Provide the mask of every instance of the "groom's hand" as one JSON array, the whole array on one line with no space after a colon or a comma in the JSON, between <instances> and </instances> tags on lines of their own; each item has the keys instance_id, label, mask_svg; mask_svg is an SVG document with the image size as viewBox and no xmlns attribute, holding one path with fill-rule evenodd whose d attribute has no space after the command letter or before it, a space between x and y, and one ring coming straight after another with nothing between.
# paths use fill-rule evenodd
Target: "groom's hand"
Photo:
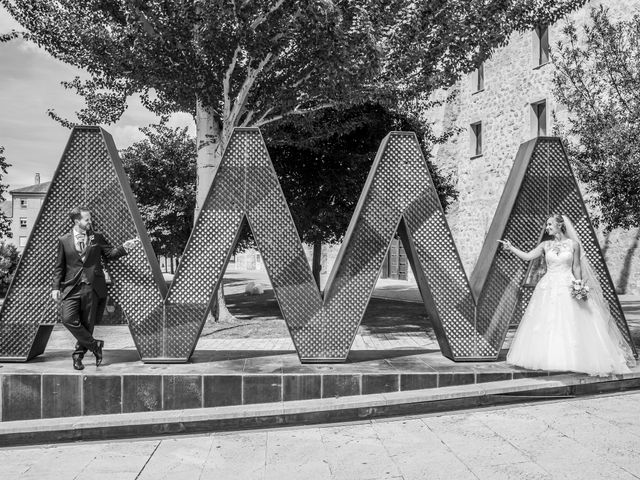
<instances>
[{"instance_id":1,"label":"groom's hand","mask_svg":"<svg viewBox=\"0 0 640 480\"><path fill-rule=\"evenodd\" d=\"M136 238L125 241L123 244L123 246L127 252L128 253L129 252L139 244L141 243L140 239L139 238Z\"/></svg>"},{"instance_id":2,"label":"groom's hand","mask_svg":"<svg viewBox=\"0 0 640 480\"><path fill-rule=\"evenodd\" d=\"M60 301L61 297L61 294L60 290L53 290L52 292L52 296L53 300L57 302Z\"/></svg>"}]
</instances>

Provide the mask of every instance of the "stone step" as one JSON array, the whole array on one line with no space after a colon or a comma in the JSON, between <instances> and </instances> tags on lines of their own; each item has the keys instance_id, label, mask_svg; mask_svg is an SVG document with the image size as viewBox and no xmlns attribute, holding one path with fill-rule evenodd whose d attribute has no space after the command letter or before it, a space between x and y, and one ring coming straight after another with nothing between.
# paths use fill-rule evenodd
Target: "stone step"
<instances>
[{"instance_id":1,"label":"stone step","mask_svg":"<svg viewBox=\"0 0 640 480\"><path fill-rule=\"evenodd\" d=\"M593 377L580 374L565 374L449 387L347 397L327 398L299 401L180 410L14 421L0 423L0 446L125 438L278 427L286 425L311 424L361 420L378 417L431 413L504 404L547 400L640 388L640 372L635 371L629 374L606 377Z\"/></svg>"}]
</instances>

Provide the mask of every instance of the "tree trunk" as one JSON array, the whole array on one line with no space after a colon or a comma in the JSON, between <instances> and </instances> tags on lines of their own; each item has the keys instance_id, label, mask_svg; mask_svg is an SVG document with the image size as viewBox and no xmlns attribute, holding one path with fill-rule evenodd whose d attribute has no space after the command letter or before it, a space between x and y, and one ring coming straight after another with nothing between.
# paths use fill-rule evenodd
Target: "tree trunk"
<instances>
[{"instance_id":1,"label":"tree trunk","mask_svg":"<svg viewBox=\"0 0 640 480\"><path fill-rule=\"evenodd\" d=\"M205 201L208 192L222 159L223 147L223 133L222 124L212 108L208 108L202 105L198 98L196 107L197 167L196 200L194 220L196 220ZM215 300L212 306L212 315L209 315L208 320L231 322L237 320L227 308L224 296L224 288L221 280L220 286L217 291Z\"/></svg>"},{"instance_id":2,"label":"tree trunk","mask_svg":"<svg viewBox=\"0 0 640 480\"><path fill-rule=\"evenodd\" d=\"M316 241L313 243L312 264L312 271L313 277L319 289L320 289L320 278L322 267L321 263L322 253L322 241Z\"/></svg>"},{"instance_id":3,"label":"tree trunk","mask_svg":"<svg viewBox=\"0 0 640 480\"><path fill-rule=\"evenodd\" d=\"M222 126L213 109L205 107L198 100L196 106L197 167L196 194L196 209L194 218L197 218L221 161L222 157Z\"/></svg>"}]
</instances>

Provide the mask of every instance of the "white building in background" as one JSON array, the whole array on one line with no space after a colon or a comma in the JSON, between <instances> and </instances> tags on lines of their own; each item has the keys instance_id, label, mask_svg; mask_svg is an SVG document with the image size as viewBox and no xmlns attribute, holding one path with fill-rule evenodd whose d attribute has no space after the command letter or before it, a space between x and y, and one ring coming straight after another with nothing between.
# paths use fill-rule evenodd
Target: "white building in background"
<instances>
[{"instance_id":1,"label":"white building in background","mask_svg":"<svg viewBox=\"0 0 640 480\"><path fill-rule=\"evenodd\" d=\"M430 116L440 128L455 128L459 132L434 151L433 162L445 174L450 174L459 193L459 199L450 206L447 216L460 256L468 273L472 271L491 223L505 184L520 144L537 136L552 135L554 117L564 121L568 115L566 108L553 96L553 77L555 68L552 60L554 47L562 37L562 29L568 19L574 21L582 33L582 26L590 22L590 9L602 5L609 7L612 20L622 20L640 12L640 0L618 0L611 2L591 0L582 7L554 25L543 25L532 31L512 34L508 45L498 49L480 68L453 87L457 94L454 99L436 111L432 111ZM599 231L599 241L618 293L640 294L640 228L625 230L618 229L605 236Z\"/></svg>"},{"instance_id":2,"label":"white building in background","mask_svg":"<svg viewBox=\"0 0 640 480\"><path fill-rule=\"evenodd\" d=\"M7 216L12 218L11 226L12 238L4 239L9 243L13 243L21 253L23 251L35 223L44 199L51 182L40 183L40 175L36 173L33 185L15 189L8 191L12 199L5 201L1 207Z\"/></svg>"}]
</instances>

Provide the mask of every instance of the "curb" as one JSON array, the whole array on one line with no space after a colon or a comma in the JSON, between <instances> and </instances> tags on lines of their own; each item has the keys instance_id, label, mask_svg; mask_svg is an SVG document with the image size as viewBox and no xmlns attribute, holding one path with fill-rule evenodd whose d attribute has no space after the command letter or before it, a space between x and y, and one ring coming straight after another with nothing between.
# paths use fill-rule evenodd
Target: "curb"
<instances>
[{"instance_id":1,"label":"curb","mask_svg":"<svg viewBox=\"0 0 640 480\"><path fill-rule=\"evenodd\" d=\"M640 372L603 378L571 374L529 378L441 388L323 399L260 404L235 406L166 411L16 421L0 423L0 447L23 445L199 433L351 421L394 416L434 413L489 406L555 399L634 389L640 388Z\"/></svg>"}]
</instances>

